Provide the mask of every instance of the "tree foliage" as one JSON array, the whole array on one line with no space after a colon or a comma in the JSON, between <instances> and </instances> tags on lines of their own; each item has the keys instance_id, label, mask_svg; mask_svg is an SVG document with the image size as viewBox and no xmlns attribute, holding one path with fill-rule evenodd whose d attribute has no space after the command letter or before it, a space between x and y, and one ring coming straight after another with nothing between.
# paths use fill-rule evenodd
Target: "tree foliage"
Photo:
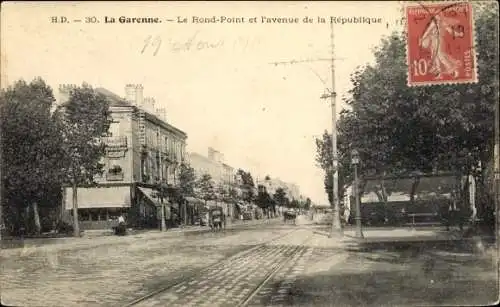
<instances>
[{"instance_id":1,"label":"tree foliage","mask_svg":"<svg viewBox=\"0 0 500 307\"><path fill-rule=\"evenodd\" d=\"M196 181L196 177L194 169L188 165L184 164L181 164L180 168L179 179L180 189L182 196L186 197L189 196L194 196L194 189Z\"/></svg>"},{"instance_id":2,"label":"tree foliage","mask_svg":"<svg viewBox=\"0 0 500 307\"><path fill-rule=\"evenodd\" d=\"M87 84L83 84L81 87L77 87L71 90L68 101L62 103L55 112L62 132L62 141L61 146L64 152L64 158L61 162L65 176L66 174L65 182L72 186L73 194L73 209L74 227L75 235L79 235L79 230L77 216L78 202L77 193L77 186L87 184L94 184L96 176L102 175L104 165L101 160L105 154L105 144L102 138L108 134L109 127L112 120L110 116L109 103L105 96L97 92Z\"/></svg>"},{"instance_id":3,"label":"tree foliage","mask_svg":"<svg viewBox=\"0 0 500 307\"><path fill-rule=\"evenodd\" d=\"M228 193L229 192L225 185L223 183L219 183L216 188L215 190L217 200L222 202L226 202L229 200Z\"/></svg>"},{"instance_id":4,"label":"tree foliage","mask_svg":"<svg viewBox=\"0 0 500 307\"><path fill-rule=\"evenodd\" d=\"M63 155L60 145L62 140L61 134L51 112L55 101L52 90L41 78L37 78L28 84L22 79L0 93L0 106L2 182L3 186L3 208L7 227L11 228L22 225L28 228L21 216L26 209L32 208L35 216L35 231L40 232L40 224L37 206L58 206L51 197L61 184L61 177L62 171L60 162Z\"/></svg>"},{"instance_id":5,"label":"tree foliage","mask_svg":"<svg viewBox=\"0 0 500 307\"><path fill-rule=\"evenodd\" d=\"M97 92L87 84L84 84L80 87L75 88L70 91L69 100L61 105L56 111L62 131L63 137L62 145L65 155L64 165L68 183L85 184L91 184L95 183L95 177L102 174L104 165L100 162L105 154L105 144L101 138L107 135L111 121L109 103L104 95Z\"/></svg>"},{"instance_id":6,"label":"tree foliage","mask_svg":"<svg viewBox=\"0 0 500 307\"><path fill-rule=\"evenodd\" d=\"M215 193L214 183L211 176L208 174L204 174L196 183L197 189L199 192L199 197L205 201L205 205L209 200L214 200L216 197L216 191Z\"/></svg>"},{"instance_id":7,"label":"tree foliage","mask_svg":"<svg viewBox=\"0 0 500 307\"><path fill-rule=\"evenodd\" d=\"M240 199L238 199L238 194L236 189L232 186L228 188L228 200L231 202L236 202Z\"/></svg>"},{"instance_id":8,"label":"tree foliage","mask_svg":"<svg viewBox=\"0 0 500 307\"><path fill-rule=\"evenodd\" d=\"M305 210L309 210L311 207L311 205L312 203L310 198L306 198L306 200L304 204L304 208Z\"/></svg>"},{"instance_id":9,"label":"tree foliage","mask_svg":"<svg viewBox=\"0 0 500 307\"><path fill-rule=\"evenodd\" d=\"M361 158L360 175L406 175L416 172L429 172L434 169L465 174L470 173L478 164L487 165L492 159L493 148L494 106L498 102L495 93L498 93L498 12L496 3L475 8L476 24L477 46L479 82L475 84L466 84L422 87L407 87L406 39L404 33L395 33L383 39L380 44L374 51L375 60L374 64L358 68L351 76L352 88L344 101L349 107L341 113L338 125L339 172L339 190L352 181L349 159L351 149L358 149ZM331 137L325 132L322 139L316 140L317 148L316 162L325 172L325 189L331 191L330 167L331 159Z\"/></svg>"},{"instance_id":10,"label":"tree foliage","mask_svg":"<svg viewBox=\"0 0 500 307\"><path fill-rule=\"evenodd\" d=\"M273 206L273 200L263 185L259 185L258 188L258 193L256 198L255 201L258 206L263 209L267 209Z\"/></svg>"},{"instance_id":11,"label":"tree foliage","mask_svg":"<svg viewBox=\"0 0 500 307\"><path fill-rule=\"evenodd\" d=\"M273 198L276 203L277 204L281 206L287 206L289 202L288 197L287 199L286 193L283 188L277 188L273 196Z\"/></svg>"},{"instance_id":12,"label":"tree foliage","mask_svg":"<svg viewBox=\"0 0 500 307\"><path fill-rule=\"evenodd\" d=\"M325 192L327 193L330 204L333 204L333 197L332 193L333 189L332 168L332 140L331 135L326 130L321 139L316 139L316 148L317 146L316 161L317 165L325 171L324 180L324 184ZM349 143L340 132L337 138L338 152L338 194L340 197L345 194L345 190L348 185L350 185L353 179L352 168L350 161L350 154Z\"/></svg>"},{"instance_id":13,"label":"tree foliage","mask_svg":"<svg viewBox=\"0 0 500 307\"><path fill-rule=\"evenodd\" d=\"M255 196L254 193L255 184L252 176L250 172L247 172L242 169L238 169L237 173L236 174L240 179L241 177L241 183L240 187L243 193L243 200L248 201L246 202L251 202L253 201Z\"/></svg>"}]
</instances>

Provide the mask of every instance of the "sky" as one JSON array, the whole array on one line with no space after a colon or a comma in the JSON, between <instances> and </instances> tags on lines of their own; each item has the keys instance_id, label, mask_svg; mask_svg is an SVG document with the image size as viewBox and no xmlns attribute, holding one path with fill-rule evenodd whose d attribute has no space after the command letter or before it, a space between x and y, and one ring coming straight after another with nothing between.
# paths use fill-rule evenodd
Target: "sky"
<instances>
[{"instance_id":1,"label":"sky","mask_svg":"<svg viewBox=\"0 0 500 307\"><path fill-rule=\"evenodd\" d=\"M168 122L188 134L187 151L206 154L209 145L222 152L229 165L250 171L255 178L271 177L298 184L302 194L319 204L327 204L327 197L323 185L323 172L315 163L316 146L314 139L332 127L330 102L319 98L331 84L330 62L323 60L331 57L330 28L331 17L337 17L334 26L335 62L335 89L338 94L336 112L343 108L341 99L351 87L349 76L357 67L373 61L372 48L378 45L383 36L399 29L401 20L400 3L396 2L254 2L168 3L148 2L26 3L3 3L1 12L2 88L21 78L29 81L39 75L57 91L58 84L80 84L85 81L95 87L103 87L121 96L125 95L124 88L127 83L143 84L145 96L155 97L158 107L166 107ZM127 24L118 22L120 17L159 17L163 22L158 24ZM222 23L193 23L193 17L227 19ZM53 16L65 16L68 20L81 19L80 23L50 23ZM299 18L299 24L272 23L272 18ZM353 17L373 21L369 23L338 23L341 19ZM279 65L271 63L303 60L308 62ZM105 23L105 17L115 19L116 23ZM231 18L245 21L238 23L229 23ZM313 23L304 23L304 17L310 17ZM257 23L249 22L252 17L257 17ZM325 18L325 23L318 22L318 17ZM184 17L188 23L179 23Z\"/></svg>"}]
</instances>

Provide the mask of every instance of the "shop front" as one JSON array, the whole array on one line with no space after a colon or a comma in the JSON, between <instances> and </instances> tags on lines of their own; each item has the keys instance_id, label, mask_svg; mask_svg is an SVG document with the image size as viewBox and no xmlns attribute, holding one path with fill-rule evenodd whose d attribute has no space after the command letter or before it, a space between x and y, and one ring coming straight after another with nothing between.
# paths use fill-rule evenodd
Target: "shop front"
<instances>
[{"instance_id":1,"label":"shop front","mask_svg":"<svg viewBox=\"0 0 500 307\"><path fill-rule=\"evenodd\" d=\"M132 203L131 198L131 191L130 186L114 186L112 187L79 187L77 191L78 218L81 229L85 230L96 229L102 229L111 228L115 220L121 215L127 219L129 215ZM66 187L63 199L64 210L69 218L73 219L73 189L70 187Z\"/></svg>"},{"instance_id":2,"label":"shop front","mask_svg":"<svg viewBox=\"0 0 500 307\"><path fill-rule=\"evenodd\" d=\"M199 225L203 224L203 220L205 212L205 203L203 200L193 197L185 197L183 203L181 207L183 208L182 213L183 211L182 219L185 225Z\"/></svg>"},{"instance_id":3,"label":"shop front","mask_svg":"<svg viewBox=\"0 0 500 307\"><path fill-rule=\"evenodd\" d=\"M141 228L158 228L161 226L160 221L161 211L161 206L159 201L156 197L156 193L153 189L144 187L137 187L136 200L137 205L138 209L137 222L137 226Z\"/></svg>"}]
</instances>

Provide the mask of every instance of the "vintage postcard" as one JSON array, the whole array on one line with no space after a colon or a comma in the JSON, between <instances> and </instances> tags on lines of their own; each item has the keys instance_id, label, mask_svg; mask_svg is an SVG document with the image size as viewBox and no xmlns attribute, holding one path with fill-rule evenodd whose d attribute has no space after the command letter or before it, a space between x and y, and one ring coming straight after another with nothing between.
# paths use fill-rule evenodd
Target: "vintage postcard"
<instances>
[{"instance_id":1,"label":"vintage postcard","mask_svg":"<svg viewBox=\"0 0 500 307\"><path fill-rule=\"evenodd\" d=\"M421 306L491 305L499 301L498 222L500 197L499 118L499 7L496 1L449 1L216 2L144 1L47 2L5 1L1 6L0 175L0 297L3 306Z\"/></svg>"}]
</instances>

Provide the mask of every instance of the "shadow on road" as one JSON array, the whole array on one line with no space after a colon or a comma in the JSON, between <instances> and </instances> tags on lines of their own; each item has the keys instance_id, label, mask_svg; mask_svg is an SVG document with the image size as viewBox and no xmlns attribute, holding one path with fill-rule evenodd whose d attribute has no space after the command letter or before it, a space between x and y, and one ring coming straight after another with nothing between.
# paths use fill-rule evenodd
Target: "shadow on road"
<instances>
[{"instance_id":1,"label":"shadow on road","mask_svg":"<svg viewBox=\"0 0 500 307\"><path fill-rule=\"evenodd\" d=\"M360 244L345 251L345 260L335 265L329 265L329 258L338 257L339 250L316 250L323 258L311 259L311 263L325 263L324 269L306 272L298 277L286 297L286 305L303 306L369 306L396 305L401 306L430 305L434 306L445 305L488 305L498 300L497 258L490 255L473 253L467 241L453 240L441 240L443 241L383 242ZM276 281L276 287L283 281Z\"/></svg>"}]
</instances>

